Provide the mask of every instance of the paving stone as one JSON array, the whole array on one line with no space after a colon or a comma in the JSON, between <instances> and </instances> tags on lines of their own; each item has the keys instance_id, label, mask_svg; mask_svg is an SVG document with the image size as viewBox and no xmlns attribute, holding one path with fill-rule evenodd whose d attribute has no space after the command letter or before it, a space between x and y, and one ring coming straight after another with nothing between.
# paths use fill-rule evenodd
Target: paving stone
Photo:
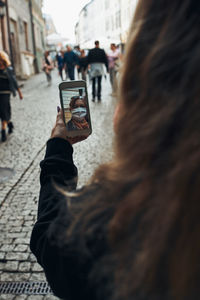
<instances>
[{"instance_id":1,"label":"paving stone","mask_svg":"<svg viewBox=\"0 0 200 300\"><path fill-rule=\"evenodd\" d=\"M8 253L7 253L5 258L8 260L12 260L23 261L28 260L29 254L30 253L22 253L18 252L20 253L14 252L10 252Z\"/></svg>"},{"instance_id":2,"label":"paving stone","mask_svg":"<svg viewBox=\"0 0 200 300\"><path fill-rule=\"evenodd\" d=\"M21 272L30 272L31 268L31 263L29 262L21 262L20 261L18 270Z\"/></svg>"},{"instance_id":3,"label":"paving stone","mask_svg":"<svg viewBox=\"0 0 200 300\"><path fill-rule=\"evenodd\" d=\"M27 300L28 296L26 295L19 295L15 297L14 300Z\"/></svg>"},{"instance_id":4,"label":"paving stone","mask_svg":"<svg viewBox=\"0 0 200 300\"><path fill-rule=\"evenodd\" d=\"M32 221L33 220L33 216L29 215L25 215L24 218L25 221L29 221L27 220Z\"/></svg>"},{"instance_id":5,"label":"paving stone","mask_svg":"<svg viewBox=\"0 0 200 300\"><path fill-rule=\"evenodd\" d=\"M1 282L6 281L15 281L16 277L16 273L13 273L9 272L9 273L4 270L0 275L0 280Z\"/></svg>"},{"instance_id":6,"label":"paving stone","mask_svg":"<svg viewBox=\"0 0 200 300\"><path fill-rule=\"evenodd\" d=\"M23 252L27 251L28 247L27 245L17 245L14 249L13 251L16 252Z\"/></svg>"},{"instance_id":7,"label":"paving stone","mask_svg":"<svg viewBox=\"0 0 200 300\"><path fill-rule=\"evenodd\" d=\"M14 296L13 295L5 294L1 294L1 298L0 299L3 300L13 300Z\"/></svg>"},{"instance_id":8,"label":"paving stone","mask_svg":"<svg viewBox=\"0 0 200 300\"><path fill-rule=\"evenodd\" d=\"M9 231L9 232L14 233L18 233L22 231L22 227L13 227L15 228L11 228Z\"/></svg>"},{"instance_id":9,"label":"paving stone","mask_svg":"<svg viewBox=\"0 0 200 300\"><path fill-rule=\"evenodd\" d=\"M31 268L33 272L39 272L43 271L42 267L37 263L33 263Z\"/></svg>"},{"instance_id":10,"label":"paving stone","mask_svg":"<svg viewBox=\"0 0 200 300\"><path fill-rule=\"evenodd\" d=\"M36 262L36 257L31 253L29 256L29 261L34 262Z\"/></svg>"},{"instance_id":11,"label":"paving stone","mask_svg":"<svg viewBox=\"0 0 200 300\"><path fill-rule=\"evenodd\" d=\"M30 297L29 295L27 299L30 300L43 300L44 298L44 296L42 295L30 295Z\"/></svg>"},{"instance_id":12,"label":"paving stone","mask_svg":"<svg viewBox=\"0 0 200 300\"><path fill-rule=\"evenodd\" d=\"M1 246L1 247L0 251L3 252L9 252L13 250L14 249L14 245L12 244L6 245L8 244Z\"/></svg>"},{"instance_id":13,"label":"paving stone","mask_svg":"<svg viewBox=\"0 0 200 300\"><path fill-rule=\"evenodd\" d=\"M30 230L30 228L28 227L22 227L21 230L23 232L29 232ZM34 225L34 220L33 223Z\"/></svg>"},{"instance_id":14,"label":"paving stone","mask_svg":"<svg viewBox=\"0 0 200 300\"><path fill-rule=\"evenodd\" d=\"M44 273L43 272L39 273L38 272L36 273L32 273L29 280L32 281L46 281L46 278Z\"/></svg>"},{"instance_id":15,"label":"paving stone","mask_svg":"<svg viewBox=\"0 0 200 300\"><path fill-rule=\"evenodd\" d=\"M26 226L31 227L33 223L32 221L25 221L24 226Z\"/></svg>"},{"instance_id":16,"label":"paving stone","mask_svg":"<svg viewBox=\"0 0 200 300\"><path fill-rule=\"evenodd\" d=\"M60 299L53 295L48 294L50 295L45 295L43 299L44 300L55 300ZM80 298L80 300L81 300L81 299Z\"/></svg>"},{"instance_id":17,"label":"paving stone","mask_svg":"<svg viewBox=\"0 0 200 300\"><path fill-rule=\"evenodd\" d=\"M20 244L29 245L30 243L30 239L24 238L18 238L13 242L16 244Z\"/></svg>"},{"instance_id":18,"label":"paving stone","mask_svg":"<svg viewBox=\"0 0 200 300\"><path fill-rule=\"evenodd\" d=\"M16 275L15 273L15 281L29 281L31 275L30 272L25 272L27 273L21 272L19 273L18 271Z\"/></svg>"},{"instance_id":19,"label":"paving stone","mask_svg":"<svg viewBox=\"0 0 200 300\"><path fill-rule=\"evenodd\" d=\"M5 252L0 252L0 260L3 260L5 257Z\"/></svg>"},{"instance_id":20,"label":"paving stone","mask_svg":"<svg viewBox=\"0 0 200 300\"><path fill-rule=\"evenodd\" d=\"M13 271L17 271L18 269L18 265L20 264L16 261L9 261L5 263L0 263L0 270L11 271L11 272Z\"/></svg>"},{"instance_id":21,"label":"paving stone","mask_svg":"<svg viewBox=\"0 0 200 300\"><path fill-rule=\"evenodd\" d=\"M26 237L26 233L22 232L13 232L15 233L11 232L13 233L9 232L7 234L8 239L9 238L25 238Z\"/></svg>"}]
</instances>

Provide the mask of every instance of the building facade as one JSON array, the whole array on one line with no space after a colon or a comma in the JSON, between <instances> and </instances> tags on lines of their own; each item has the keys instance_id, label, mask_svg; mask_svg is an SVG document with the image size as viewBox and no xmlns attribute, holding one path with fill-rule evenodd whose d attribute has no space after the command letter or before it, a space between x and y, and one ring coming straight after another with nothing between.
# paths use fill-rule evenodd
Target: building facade
<instances>
[{"instance_id":1,"label":"building facade","mask_svg":"<svg viewBox=\"0 0 200 300\"><path fill-rule=\"evenodd\" d=\"M16 75L20 78L25 79L29 77L33 74L41 70L42 62L42 57L44 50L45 46L44 41L45 37L45 23L42 14L41 10L42 6L42 0L0 0L0 48L8 53L12 62Z\"/></svg>"},{"instance_id":2,"label":"building facade","mask_svg":"<svg viewBox=\"0 0 200 300\"><path fill-rule=\"evenodd\" d=\"M4 50L5 52L9 53L8 33L7 26L6 8L6 4L5 0L0 0L0 50Z\"/></svg>"},{"instance_id":3,"label":"building facade","mask_svg":"<svg viewBox=\"0 0 200 300\"><path fill-rule=\"evenodd\" d=\"M11 42L13 63L15 68L16 75L22 78L27 78L34 73L34 64L33 66L34 58L33 44L32 33L32 25L30 15L30 9L28 0L9 0L9 12L10 34L10 38Z\"/></svg>"},{"instance_id":4,"label":"building facade","mask_svg":"<svg viewBox=\"0 0 200 300\"><path fill-rule=\"evenodd\" d=\"M45 48L45 22L41 9L43 0L33 0L32 3L32 8L33 22L34 34L35 42L35 46L36 66L37 71L41 71L42 69L42 64Z\"/></svg>"},{"instance_id":5,"label":"building facade","mask_svg":"<svg viewBox=\"0 0 200 300\"><path fill-rule=\"evenodd\" d=\"M129 31L130 25L132 21L136 7L138 0L121 0L121 37L120 35L121 41L122 43L126 43Z\"/></svg>"},{"instance_id":6,"label":"building facade","mask_svg":"<svg viewBox=\"0 0 200 300\"><path fill-rule=\"evenodd\" d=\"M133 17L136 5L138 0L92 0L82 9L79 15L79 19L76 25L75 29L76 43L80 45L83 48L91 48L94 44L94 40L99 40L103 48L108 49L111 43L122 44L126 43L128 33L131 21Z\"/></svg>"}]
</instances>

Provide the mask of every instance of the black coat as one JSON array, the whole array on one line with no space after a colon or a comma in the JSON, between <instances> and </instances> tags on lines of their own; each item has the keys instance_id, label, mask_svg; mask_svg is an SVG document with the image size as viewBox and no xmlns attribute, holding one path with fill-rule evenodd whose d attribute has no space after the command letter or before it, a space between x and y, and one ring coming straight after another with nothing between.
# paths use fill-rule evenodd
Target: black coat
<instances>
[{"instance_id":1,"label":"black coat","mask_svg":"<svg viewBox=\"0 0 200 300\"><path fill-rule=\"evenodd\" d=\"M87 59L88 64L95 63L101 63L105 64L107 71L108 69L108 61L105 51L103 49L95 47L96 48L91 49L88 54Z\"/></svg>"},{"instance_id":2,"label":"black coat","mask_svg":"<svg viewBox=\"0 0 200 300\"><path fill-rule=\"evenodd\" d=\"M7 77L8 78L10 91L12 92L13 96L16 96L16 89L17 91L19 87L18 86L18 85L14 72L13 68L10 66L8 67L7 67L4 71Z\"/></svg>"}]
</instances>

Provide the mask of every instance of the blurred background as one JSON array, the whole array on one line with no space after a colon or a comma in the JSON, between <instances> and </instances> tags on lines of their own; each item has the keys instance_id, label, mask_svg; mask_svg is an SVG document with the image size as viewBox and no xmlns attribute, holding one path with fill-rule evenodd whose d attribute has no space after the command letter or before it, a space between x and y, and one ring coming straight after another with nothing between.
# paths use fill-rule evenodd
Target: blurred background
<instances>
[{"instance_id":1,"label":"blurred background","mask_svg":"<svg viewBox=\"0 0 200 300\"><path fill-rule=\"evenodd\" d=\"M65 48L66 44L70 44L73 48L77 46L86 50L94 46L94 40L100 40L100 46L106 50L110 48L110 43L114 43L120 47L123 52L127 37L129 26L136 6L137 0L94 0L90 1L84 0L75 0L71 2L64 0L0 0L0 50L4 50L9 56L18 78L26 79L42 70L42 64L43 54L45 50L49 50L53 59L55 58L56 52Z\"/></svg>"}]
</instances>

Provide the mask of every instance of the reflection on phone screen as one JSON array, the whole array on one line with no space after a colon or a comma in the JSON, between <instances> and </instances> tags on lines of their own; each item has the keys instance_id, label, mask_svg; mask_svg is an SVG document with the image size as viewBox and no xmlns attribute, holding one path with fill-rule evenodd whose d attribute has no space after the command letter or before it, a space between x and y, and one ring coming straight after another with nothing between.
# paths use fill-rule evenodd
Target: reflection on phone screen
<instances>
[{"instance_id":1,"label":"reflection on phone screen","mask_svg":"<svg viewBox=\"0 0 200 300\"><path fill-rule=\"evenodd\" d=\"M84 87L80 88L71 88L65 89L61 91L63 103L65 122L68 130L79 130L86 129L90 128L90 123L88 111L88 102L86 92Z\"/></svg>"}]
</instances>

